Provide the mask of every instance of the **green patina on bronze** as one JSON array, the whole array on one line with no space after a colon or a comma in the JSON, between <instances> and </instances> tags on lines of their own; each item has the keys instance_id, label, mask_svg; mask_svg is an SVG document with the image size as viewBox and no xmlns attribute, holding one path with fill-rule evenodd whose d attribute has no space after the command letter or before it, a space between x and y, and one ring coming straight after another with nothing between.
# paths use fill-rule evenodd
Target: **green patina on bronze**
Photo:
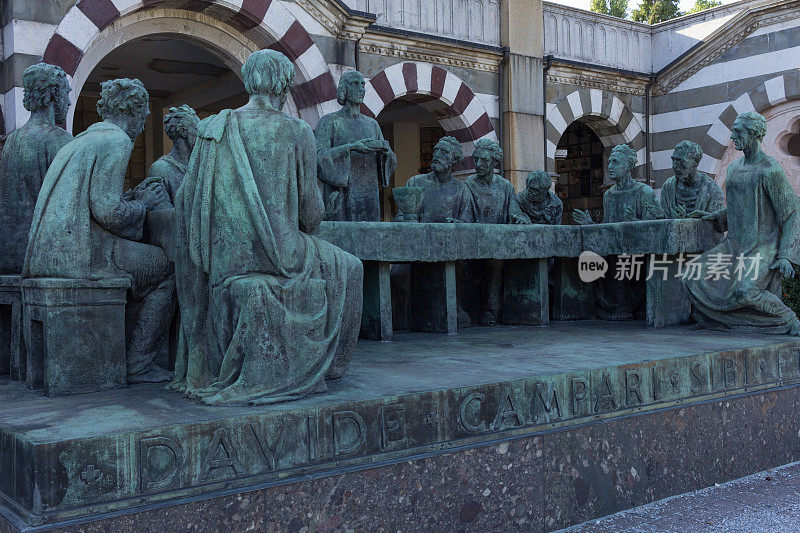
<instances>
[{"instance_id":1,"label":"green patina on bronze","mask_svg":"<svg viewBox=\"0 0 800 533\"><path fill-rule=\"evenodd\" d=\"M165 392L156 384L54 400L30 395L21 383L0 387L0 439L16 452L0 454L0 469L17 475L0 477L0 491L31 524L195 496L210 496L221 490L245 490L259 484L301 480L310 475L333 475L344 469L370 468L379 462L399 463L432 453L436 454L613 418L800 385L800 343L789 338L709 332L700 337L684 327L661 330L656 338L641 324L608 324L584 322L554 324L549 328L516 327L476 328L457 336L400 333L395 343L363 342L356 351L353 370L327 392L293 402L267 406L206 406ZM710 432L719 429L711 420L705 427Z\"/></svg>"},{"instance_id":2,"label":"green patina on bronze","mask_svg":"<svg viewBox=\"0 0 800 533\"><path fill-rule=\"evenodd\" d=\"M731 137L736 148L745 154L733 162L727 170L726 187L727 206L715 212L695 211L691 216L713 221L719 230L728 232L726 238L717 246L705 252L701 258L702 270L697 279L687 277L684 282L692 307L693 317L703 326L714 329L733 329L742 331L800 335L800 322L794 312L781 301L780 285L782 277L794 277L793 264L800 264L800 203L779 164L763 152L760 145L766 133L766 119L754 111L740 114L733 125ZM741 259L747 270L741 276L732 271L729 279L709 275L709 265L720 262L725 257L735 267Z\"/></svg>"},{"instance_id":3,"label":"green patina on bronze","mask_svg":"<svg viewBox=\"0 0 800 533\"><path fill-rule=\"evenodd\" d=\"M615 146L608 160L608 171L610 178L616 183L604 194L603 201L604 217L602 222L610 223L639 220L649 220L663 218L662 213L653 189L647 185L633 179L633 174L637 164L637 153L626 144ZM576 208L573 212L573 221L579 224L590 224L594 223L588 211L581 211Z\"/></svg>"},{"instance_id":4,"label":"green patina on bronze","mask_svg":"<svg viewBox=\"0 0 800 533\"><path fill-rule=\"evenodd\" d=\"M517 194L517 200L522 210L534 224L561 224L563 209L563 201L551 190L552 182L549 174L541 169L528 174L525 189Z\"/></svg>"},{"instance_id":5,"label":"green patina on bronze","mask_svg":"<svg viewBox=\"0 0 800 533\"><path fill-rule=\"evenodd\" d=\"M56 124L63 124L66 119L70 103L68 95L71 89L66 74L60 67L43 63L39 63L26 69L23 75L24 95L23 105L32 115L25 125L11 133L6 141L0 161L0 248L0 274L19 274L22 270L30 227L38 195L48 169L59 150L71 140L72 136Z\"/></svg>"},{"instance_id":6,"label":"green patina on bronze","mask_svg":"<svg viewBox=\"0 0 800 533\"><path fill-rule=\"evenodd\" d=\"M54 278L90 281L122 278L129 280L128 303L124 327L113 334L125 340L128 382L167 381L171 375L153 362L162 348L173 312L174 275L164 249L141 242L147 212L168 197L161 183L151 183L123 194L123 184L134 140L143 130L148 113L149 97L140 80L119 79L103 82L97 109L103 121L92 125L58 152L45 177L35 208L22 277L31 280ZM86 366L86 372L102 372L80 351L63 349L47 355L49 365ZM108 332L102 320L90 320L76 327L76 335L87 343L93 343L93 330ZM44 335L58 333L45 330Z\"/></svg>"},{"instance_id":7,"label":"green patina on bronze","mask_svg":"<svg viewBox=\"0 0 800 533\"><path fill-rule=\"evenodd\" d=\"M509 181L495 173L494 169L501 165L503 152L498 143L487 139L481 139L476 143L472 157L476 172L465 180L465 185L471 194L473 222L489 224L530 224L530 219L522 211L517 201L516 191ZM500 315L501 293L503 286L503 263L495 259L479 261L470 261L465 266L462 282L461 297L462 305L467 309L473 309L471 320L488 326L496 324ZM519 294L520 299L526 299L523 295Z\"/></svg>"},{"instance_id":8,"label":"green patina on bronze","mask_svg":"<svg viewBox=\"0 0 800 533\"><path fill-rule=\"evenodd\" d=\"M453 167L462 160L463 154L460 143L453 137L447 136L439 140L434 149L431 164L432 172L425 174L413 176L407 183L407 187L419 187L423 189L423 195L421 204L418 214L418 220L422 222L440 223L461 222L471 222L473 216L470 192L463 183L453 177ZM394 221L404 221L404 214L399 211Z\"/></svg>"},{"instance_id":9,"label":"green patina on bronze","mask_svg":"<svg viewBox=\"0 0 800 533\"><path fill-rule=\"evenodd\" d=\"M171 151L154 162L149 171L148 176L161 178L166 186L170 202L159 207L170 208L174 203L177 192L183 180L192 151L197 139L197 129L199 118L193 109L187 105L170 108L164 118L164 126L165 132L174 145Z\"/></svg>"},{"instance_id":10,"label":"green patina on bronze","mask_svg":"<svg viewBox=\"0 0 800 533\"><path fill-rule=\"evenodd\" d=\"M356 70L342 74L337 91L337 100L342 109L321 118L314 131L318 150L318 177L324 186L326 205L326 220L364 221L380 221L380 187L388 187L390 178L396 168L397 160L388 143L384 138L376 120L361 113L360 109L365 93L365 81L363 75Z\"/></svg>"},{"instance_id":11,"label":"green patina on bronze","mask_svg":"<svg viewBox=\"0 0 800 533\"><path fill-rule=\"evenodd\" d=\"M522 212L517 201L516 192L510 182L501 176L495 174L494 169L499 167L502 161L503 152L498 143L487 139L482 139L476 142L472 157L476 173L466 179L465 184L472 194L473 208L473 222L492 224L529 224L530 220L526 214Z\"/></svg>"},{"instance_id":12,"label":"green patina on bronze","mask_svg":"<svg viewBox=\"0 0 800 533\"><path fill-rule=\"evenodd\" d=\"M664 217L652 187L634 180L633 175L637 162L636 152L625 144L614 147L608 161L608 171L611 178L616 183L603 195L604 223L616 223L629 221L658 219ZM644 293L642 283L635 280L619 280L612 276L607 276L595 282L596 309L598 317L609 320L630 320L643 315ZM594 224L589 212L574 209L572 217L577 224ZM618 258L613 256L608 258L610 272L616 272Z\"/></svg>"},{"instance_id":13,"label":"green patina on bronze","mask_svg":"<svg viewBox=\"0 0 800 533\"><path fill-rule=\"evenodd\" d=\"M319 226L325 212L317 181L317 149L311 126L282 112L294 75L294 65L277 51L264 50L251 54L241 71L250 102L239 109L224 111L201 122L197 142L176 201L176 263L181 322L175 377L169 387L210 404L235 403L273 403L301 398L326 389L325 379L341 378L350 359L359 333L362 303L362 266L359 260L327 242L310 235Z\"/></svg>"},{"instance_id":14,"label":"green patina on bronze","mask_svg":"<svg viewBox=\"0 0 800 533\"><path fill-rule=\"evenodd\" d=\"M698 166L703 154L700 146L696 143L689 141L683 141L676 146L672 155L672 167L675 175L666 180L661 191L661 205L665 218L686 218L692 211L699 210L714 212L722 208L724 204L724 198L721 188L710 178L698 170Z\"/></svg>"}]
</instances>

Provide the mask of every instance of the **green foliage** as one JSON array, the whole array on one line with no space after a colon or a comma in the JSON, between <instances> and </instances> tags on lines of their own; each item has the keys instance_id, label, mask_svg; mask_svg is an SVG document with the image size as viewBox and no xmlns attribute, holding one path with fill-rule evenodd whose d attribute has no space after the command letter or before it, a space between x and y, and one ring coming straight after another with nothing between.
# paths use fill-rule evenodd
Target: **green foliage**
<instances>
[{"instance_id":1,"label":"green foliage","mask_svg":"<svg viewBox=\"0 0 800 533\"><path fill-rule=\"evenodd\" d=\"M631 16L632 20L649 24L655 24L675 18L682 15L678 7L678 0L642 0L638 7L632 11Z\"/></svg>"},{"instance_id":2,"label":"green foliage","mask_svg":"<svg viewBox=\"0 0 800 533\"><path fill-rule=\"evenodd\" d=\"M628 0L591 0L590 9L591 11L617 17L622 18L626 18L628 4Z\"/></svg>"},{"instance_id":3,"label":"green foliage","mask_svg":"<svg viewBox=\"0 0 800 533\"><path fill-rule=\"evenodd\" d=\"M722 5L722 2L717 0L696 0L694 6L686 13L689 14L696 13L701 11Z\"/></svg>"},{"instance_id":4,"label":"green foliage","mask_svg":"<svg viewBox=\"0 0 800 533\"><path fill-rule=\"evenodd\" d=\"M783 281L782 293L783 292L782 298L783 302L799 316L800 316L800 274L799 269L795 267L795 278L785 278Z\"/></svg>"}]
</instances>

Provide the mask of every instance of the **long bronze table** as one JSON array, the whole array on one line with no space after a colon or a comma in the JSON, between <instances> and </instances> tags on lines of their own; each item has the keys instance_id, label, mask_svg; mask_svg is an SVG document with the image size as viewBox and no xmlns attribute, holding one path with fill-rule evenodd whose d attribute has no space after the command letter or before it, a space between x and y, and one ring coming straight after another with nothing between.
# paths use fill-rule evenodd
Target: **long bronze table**
<instances>
[{"instance_id":1,"label":"long bronze table","mask_svg":"<svg viewBox=\"0 0 800 533\"><path fill-rule=\"evenodd\" d=\"M455 334L457 330L456 263L464 260L493 259L503 260L503 322L510 324L547 325L550 319L549 282L552 274L553 295L552 316L553 320L570 320L594 317L594 286L579 279L578 258L583 251L592 251L603 257L622 254L667 257L667 276L654 276L646 281L646 309L648 325L659 328L688 321L690 309L675 275L678 254L703 252L713 246L721 239L711 223L689 218L575 226L460 224L439 224L404 222L323 222L315 234L361 259L365 270L362 337L391 340L393 333L390 268L393 263L409 263L411 287L409 306L413 329ZM172 258L172 210L148 213L146 241L162 246ZM551 272L547 266L550 258L556 259Z\"/></svg>"},{"instance_id":2,"label":"long bronze table","mask_svg":"<svg viewBox=\"0 0 800 533\"><path fill-rule=\"evenodd\" d=\"M361 334L369 338L390 340L393 334L390 271L391 263L411 263L411 313L419 330L457 333L457 317L455 266L457 261L477 259L503 259L503 302L505 323L536 325L548 325L550 318L548 259L554 258L553 278L553 319L560 320L591 318L594 313L593 285L579 281L577 257L584 251L592 251L602 256L623 254L667 257L670 270L667 276L654 276L646 281L647 323L654 328L683 323L688 319L690 310L680 287L680 282L674 275L677 264L674 260L680 253L698 253L711 248L720 238L710 222L688 219L679 219L576 226L405 223L399 222L323 222L315 234L361 259L365 268L364 315Z\"/></svg>"}]
</instances>

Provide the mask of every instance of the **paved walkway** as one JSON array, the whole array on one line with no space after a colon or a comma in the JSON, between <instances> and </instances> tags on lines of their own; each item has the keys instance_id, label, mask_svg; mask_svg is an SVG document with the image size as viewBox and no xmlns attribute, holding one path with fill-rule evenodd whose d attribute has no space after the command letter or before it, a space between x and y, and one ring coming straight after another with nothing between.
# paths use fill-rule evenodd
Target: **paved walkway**
<instances>
[{"instance_id":1,"label":"paved walkway","mask_svg":"<svg viewBox=\"0 0 800 533\"><path fill-rule=\"evenodd\" d=\"M659 532L800 532L800 462L798 462L698 491L676 496L575 526L564 531L573 532L628 532L632 533Z\"/></svg>"}]
</instances>

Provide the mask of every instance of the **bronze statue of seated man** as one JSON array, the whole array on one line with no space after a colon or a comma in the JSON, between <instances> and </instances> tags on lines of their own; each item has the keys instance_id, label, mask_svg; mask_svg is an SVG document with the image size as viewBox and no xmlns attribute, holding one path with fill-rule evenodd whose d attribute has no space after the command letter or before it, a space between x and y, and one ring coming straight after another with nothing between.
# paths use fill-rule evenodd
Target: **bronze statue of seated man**
<instances>
[{"instance_id":1,"label":"bronze statue of seated man","mask_svg":"<svg viewBox=\"0 0 800 533\"><path fill-rule=\"evenodd\" d=\"M175 284L171 263L163 249L141 242L146 213L168 198L162 184L154 183L138 188L130 195L123 195L123 184L135 137L142 133L149 110L149 96L141 82L134 79L116 79L103 82L97 106L102 122L94 124L59 151L46 175L34 213L23 274L23 278L59 278L76 279L129 278L131 283L126 311L126 341L127 379L129 383L168 381L171 373L154 363L169 327L174 305L172 294Z\"/></svg>"}]
</instances>

